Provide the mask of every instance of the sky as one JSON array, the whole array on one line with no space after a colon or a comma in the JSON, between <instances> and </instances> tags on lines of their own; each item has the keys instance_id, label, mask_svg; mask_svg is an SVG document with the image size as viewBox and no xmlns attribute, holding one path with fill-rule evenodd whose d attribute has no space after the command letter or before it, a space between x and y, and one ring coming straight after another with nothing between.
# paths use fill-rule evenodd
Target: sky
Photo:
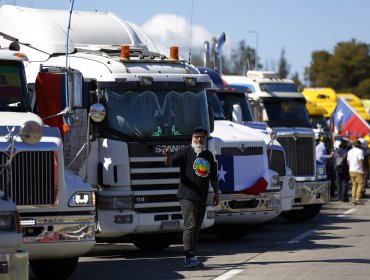
<instances>
[{"instance_id":1,"label":"sky","mask_svg":"<svg viewBox=\"0 0 370 280\"><path fill-rule=\"evenodd\" d=\"M312 51L325 50L332 53L337 42L353 40L370 44L370 0L364 0L233 0L141 0L137 1L117 0L74 0L74 11L108 11L113 12L123 19L133 22L143 27L150 37L165 46L178 44L183 55L189 53L190 45L193 53L202 51L204 41L210 41L212 37L219 37L224 31L226 35L226 41L223 52L227 56L233 48L237 48L239 42L244 39L246 44L253 48L257 48L260 63L264 66L264 70L277 70L278 62L280 58L282 49L285 49L285 57L289 65L291 74L298 72L302 81L304 69L310 65ZM36 8L70 10L71 0L0 0L0 5L8 4Z\"/></svg>"}]
</instances>

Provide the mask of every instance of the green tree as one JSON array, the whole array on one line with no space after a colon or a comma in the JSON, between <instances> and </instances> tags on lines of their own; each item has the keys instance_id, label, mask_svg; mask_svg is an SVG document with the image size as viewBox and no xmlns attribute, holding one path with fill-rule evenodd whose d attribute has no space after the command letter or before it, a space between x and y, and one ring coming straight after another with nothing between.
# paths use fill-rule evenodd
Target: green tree
<instances>
[{"instance_id":1,"label":"green tree","mask_svg":"<svg viewBox=\"0 0 370 280\"><path fill-rule=\"evenodd\" d=\"M278 71L279 77L283 79L288 77L289 72L290 70L290 66L289 66L287 61L285 57L285 49L283 48L281 52L281 54L279 62L279 69Z\"/></svg>"},{"instance_id":2,"label":"green tree","mask_svg":"<svg viewBox=\"0 0 370 280\"><path fill-rule=\"evenodd\" d=\"M359 95L360 97L364 97L365 91L367 84L365 80L369 79L370 67L369 45L352 39L350 42L340 42L335 46L333 54L326 51L319 51L312 54L312 58L310 66L305 69L305 78L309 81L311 86L316 87L331 87L338 92L352 92Z\"/></svg>"},{"instance_id":3,"label":"green tree","mask_svg":"<svg viewBox=\"0 0 370 280\"><path fill-rule=\"evenodd\" d=\"M231 74L241 75L245 75L248 70L254 67L256 59L256 54L255 49L252 48L247 45L246 46L245 40L240 40L239 44L237 49L232 49L230 59L230 64L229 69ZM261 67L259 64L259 68Z\"/></svg>"}]
</instances>

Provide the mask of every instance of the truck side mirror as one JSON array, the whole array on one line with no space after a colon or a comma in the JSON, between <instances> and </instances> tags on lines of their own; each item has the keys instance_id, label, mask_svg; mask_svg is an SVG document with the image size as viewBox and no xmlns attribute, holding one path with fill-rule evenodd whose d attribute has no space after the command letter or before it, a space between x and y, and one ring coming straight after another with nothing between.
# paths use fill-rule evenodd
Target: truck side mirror
<instances>
[{"instance_id":1,"label":"truck side mirror","mask_svg":"<svg viewBox=\"0 0 370 280\"><path fill-rule=\"evenodd\" d=\"M243 119L242 121L242 109L240 105L241 104L235 104L231 107L233 107L232 114L232 122L239 123L239 124L242 123Z\"/></svg>"},{"instance_id":2,"label":"truck side mirror","mask_svg":"<svg viewBox=\"0 0 370 280\"><path fill-rule=\"evenodd\" d=\"M212 107L210 106L208 106L208 112L210 127L210 132L211 134L214 130L214 111Z\"/></svg>"},{"instance_id":3,"label":"truck side mirror","mask_svg":"<svg viewBox=\"0 0 370 280\"><path fill-rule=\"evenodd\" d=\"M93 121L97 122L101 122L105 119L106 115L106 111L104 105L103 105L100 103L95 103L90 107L90 111L89 116Z\"/></svg>"}]
</instances>

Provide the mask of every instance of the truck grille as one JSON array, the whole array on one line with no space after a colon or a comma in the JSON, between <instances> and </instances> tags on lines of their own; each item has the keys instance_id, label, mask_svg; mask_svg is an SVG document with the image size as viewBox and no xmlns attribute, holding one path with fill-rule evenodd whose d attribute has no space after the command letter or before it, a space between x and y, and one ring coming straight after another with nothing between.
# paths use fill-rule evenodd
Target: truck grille
<instances>
[{"instance_id":1,"label":"truck grille","mask_svg":"<svg viewBox=\"0 0 370 280\"><path fill-rule=\"evenodd\" d=\"M273 149L268 149L267 152L268 156L268 160L269 168L270 169L278 173L280 177L281 176L285 176L286 171L285 169L285 165L286 167L284 156L284 152L279 150Z\"/></svg>"},{"instance_id":2,"label":"truck grille","mask_svg":"<svg viewBox=\"0 0 370 280\"><path fill-rule=\"evenodd\" d=\"M277 139L284 148L287 160L287 165L292 169L293 175L298 176L315 176L315 152L314 150L315 146L314 137L306 137L295 136L297 137L289 136L280 136L278 135Z\"/></svg>"},{"instance_id":3,"label":"truck grille","mask_svg":"<svg viewBox=\"0 0 370 280\"><path fill-rule=\"evenodd\" d=\"M10 186L8 186L8 193L12 200L18 205L46 205L55 204L56 198L56 192L54 168L54 151L42 151L28 152L18 152L15 156L12 162L12 173L10 177ZM7 171L5 170L0 177L0 190L4 191L6 185ZM0 164L4 165L8 159L8 155L4 153L0 153Z\"/></svg>"},{"instance_id":4,"label":"truck grille","mask_svg":"<svg viewBox=\"0 0 370 280\"><path fill-rule=\"evenodd\" d=\"M176 191L179 185L179 167L166 167L163 160L163 157L158 158L154 157L149 158L147 157L137 157L133 158L130 158L130 165L131 187L134 192L134 208L136 212L145 213L159 213L173 211L180 212L180 207L178 199L176 195Z\"/></svg>"},{"instance_id":5,"label":"truck grille","mask_svg":"<svg viewBox=\"0 0 370 280\"><path fill-rule=\"evenodd\" d=\"M263 153L263 148L261 147L224 147L222 148L221 149L221 155L228 156L247 156L262 155Z\"/></svg>"}]
</instances>

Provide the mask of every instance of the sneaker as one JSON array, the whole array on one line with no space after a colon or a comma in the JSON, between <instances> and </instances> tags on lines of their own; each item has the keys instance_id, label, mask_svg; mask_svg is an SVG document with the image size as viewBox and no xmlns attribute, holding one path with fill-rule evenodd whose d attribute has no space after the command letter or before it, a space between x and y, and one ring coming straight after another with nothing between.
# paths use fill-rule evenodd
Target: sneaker
<instances>
[{"instance_id":1,"label":"sneaker","mask_svg":"<svg viewBox=\"0 0 370 280\"><path fill-rule=\"evenodd\" d=\"M195 257L190 257L192 258L186 258L184 262L184 267L189 268L199 266L203 264Z\"/></svg>"}]
</instances>

